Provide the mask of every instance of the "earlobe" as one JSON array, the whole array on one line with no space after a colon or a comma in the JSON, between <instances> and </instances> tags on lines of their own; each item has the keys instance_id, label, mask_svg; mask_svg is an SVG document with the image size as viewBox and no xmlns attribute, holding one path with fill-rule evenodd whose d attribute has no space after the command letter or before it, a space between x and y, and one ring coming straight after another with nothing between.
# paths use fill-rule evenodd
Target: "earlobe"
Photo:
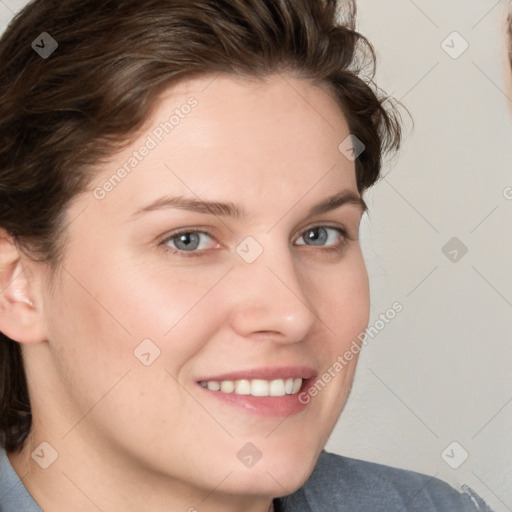
<instances>
[{"instance_id":1,"label":"earlobe","mask_svg":"<svg viewBox=\"0 0 512 512\"><path fill-rule=\"evenodd\" d=\"M37 306L39 302L35 296L37 290L35 286L32 272L28 265L23 265L25 259L12 238L5 230L0 228L0 332L15 341L22 343L35 343L44 340L44 330L40 310Z\"/></svg>"}]
</instances>

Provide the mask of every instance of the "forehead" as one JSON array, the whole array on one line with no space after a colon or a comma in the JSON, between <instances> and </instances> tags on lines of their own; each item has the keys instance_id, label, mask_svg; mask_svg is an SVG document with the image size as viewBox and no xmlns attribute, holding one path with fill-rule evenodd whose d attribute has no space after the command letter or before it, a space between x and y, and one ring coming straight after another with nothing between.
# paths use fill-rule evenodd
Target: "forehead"
<instances>
[{"instance_id":1,"label":"forehead","mask_svg":"<svg viewBox=\"0 0 512 512\"><path fill-rule=\"evenodd\" d=\"M346 158L337 147L350 133L343 113L327 87L315 85L304 79L275 74L263 81L224 75L200 77L183 81L164 92L137 139L100 170L93 186L103 185L110 177L114 177L112 191L109 196L112 201L124 199L135 206L143 207L143 202L152 198L156 192L171 192L184 195L195 195L205 199L224 199L217 192L244 200L268 196L270 202L280 197L285 200L314 187L320 182L333 193L349 186L356 190L354 163ZM124 169L119 181L113 175L120 169Z\"/></svg>"}]
</instances>

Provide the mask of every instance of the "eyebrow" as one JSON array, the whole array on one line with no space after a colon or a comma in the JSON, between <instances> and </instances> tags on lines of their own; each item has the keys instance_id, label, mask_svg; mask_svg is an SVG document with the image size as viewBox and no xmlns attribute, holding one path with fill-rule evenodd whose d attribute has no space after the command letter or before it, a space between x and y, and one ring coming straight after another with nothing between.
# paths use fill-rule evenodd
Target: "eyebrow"
<instances>
[{"instance_id":1,"label":"eyebrow","mask_svg":"<svg viewBox=\"0 0 512 512\"><path fill-rule=\"evenodd\" d=\"M156 200L133 213L131 217L136 217L144 213L164 209L173 208L185 210L203 214L209 214L218 216L238 218L236 219L247 217L247 213L242 206L229 202L208 201L180 196L165 196ZM307 215L312 216L324 213L338 208L344 205L352 205L360 209L361 213L367 212L368 208L364 200L357 194L350 190L344 190L334 195L330 196L316 205L312 206Z\"/></svg>"}]
</instances>

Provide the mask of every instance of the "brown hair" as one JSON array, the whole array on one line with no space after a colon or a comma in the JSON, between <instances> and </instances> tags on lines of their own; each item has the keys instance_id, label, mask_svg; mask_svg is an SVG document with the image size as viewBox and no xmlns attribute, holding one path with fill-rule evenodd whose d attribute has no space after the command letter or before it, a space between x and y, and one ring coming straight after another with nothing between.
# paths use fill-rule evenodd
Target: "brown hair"
<instances>
[{"instance_id":1,"label":"brown hair","mask_svg":"<svg viewBox=\"0 0 512 512\"><path fill-rule=\"evenodd\" d=\"M383 154L400 146L400 116L395 104L374 85L375 57L371 44L355 30L355 6L353 1L311 0L34 0L15 16L0 40L0 134L0 224L31 257L47 263L51 269L57 269L64 245L66 207L74 196L88 187L94 166L132 142L157 103L159 95L179 80L219 72L260 78L286 70L329 86L342 109L352 133L364 143L366 149L355 161L358 189L360 193L378 181ZM30 404L20 345L0 333L0 441L8 451L21 449L31 427ZM44 59L31 44L44 38L42 31L50 35L59 46Z\"/></svg>"}]
</instances>

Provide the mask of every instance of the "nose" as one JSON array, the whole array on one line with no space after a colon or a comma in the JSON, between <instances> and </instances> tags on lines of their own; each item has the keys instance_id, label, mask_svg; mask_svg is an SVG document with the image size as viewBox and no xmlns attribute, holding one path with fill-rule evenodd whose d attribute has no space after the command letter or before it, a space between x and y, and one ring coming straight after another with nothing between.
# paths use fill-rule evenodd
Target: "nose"
<instances>
[{"instance_id":1,"label":"nose","mask_svg":"<svg viewBox=\"0 0 512 512\"><path fill-rule=\"evenodd\" d=\"M305 282L299 274L289 249L283 247L270 249L271 243L253 263L248 263L240 257L230 275L230 289L231 326L239 336L246 337L271 339L276 342L285 343L295 343L304 339L317 322L322 322L310 301L310 294Z\"/></svg>"}]
</instances>

